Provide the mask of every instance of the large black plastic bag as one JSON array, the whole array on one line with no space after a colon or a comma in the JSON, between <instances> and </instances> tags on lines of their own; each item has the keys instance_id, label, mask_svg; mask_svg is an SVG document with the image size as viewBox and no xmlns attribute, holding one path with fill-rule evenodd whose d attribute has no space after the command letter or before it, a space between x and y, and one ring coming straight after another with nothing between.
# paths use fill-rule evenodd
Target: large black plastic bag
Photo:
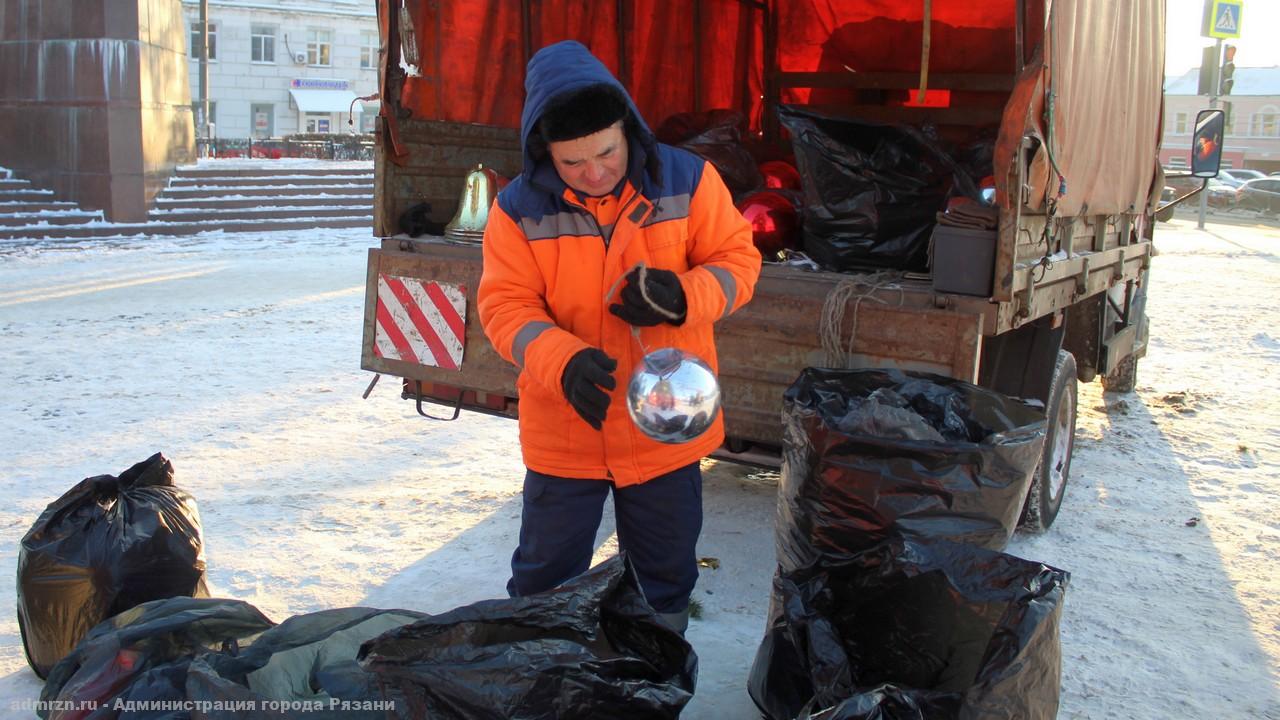
<instances>
[{"instance_id":1,"label":"large black plastic bag","mask_svg":"<svg viewBox=\"0 0 1280 720\"><path fill-rule=\"evenodd\" d=\"M862 550L892 535L903 534L968 542L1000 551L1014 531L1043 447L1046 423L1044 413L1014 399L971 384L937 375L891 370L836 370L807 368L784 394L784 444L776 532L779 567L782 574L806 567L823 558L840 558Z\"/></svg>"},{"instance_id":2,"label":"large black plastic bag","mask_svg":"<svg viewBox=\"0 0 1280 720\"><path fill-rule=\"evenodd\" d=\"M724 109L714 109L703 112L690 112L673 115L664 120L655 133L660 141L689 151L712 163L731 192L735 197L760 187L764 182L752 153L742 143L742 129L747 126L746 119L740 112Z\"/></svg>"},{"instance_id":3,"label":"large black plastic bag","mask_svg":"<svg viewBox=\"0 0 1280 720\"><path fill-rule=\"evenodd\" d=\"M193 705L192 719L238 719L279 718L283 714L317 720L382 720L389 717L389 710L407 705L394 695L384 697L375 675L360 667L356 660L362 642L428 616L422 613L402 610L381 610L357 607L336 609L291 617L265 633L236 655L212 654L199 657L191 665L186 688Z\"/></svg>"},{"instance_id":4,"label":"large black plastic bag","mask_svg":"<svg viewBox=\"0 0 1280 720\"><path fill-rule=\"evenodd\" d=\"M179 597L145 603L115 616L91 629L75 650L52 668L40 699L44 702L38 713L47 720L113 720L119 717L153 720L184 720L191 715L180 704L187 698L185 687L189 665L196 656L212 652L232 652L274 624L250 604L236 600ZM149 713L128 710L147 706L157 709ZM96 702L97 709L91 713L82 711Z\"/></svg>"},{"instance_id":5,"label":"large black plastic bag","mask_svg":"<svg viewBox=\"0 0 1280 720\"><path fill-rule=\"evenodd\" d=\"M676 718L693 695L698 661L690 645L657 617L644 598L628 561L618 555L550 592L506 600L484 601L423 620L367 642L361 652L361 664L379 676L383 684L408 699L408 708L396 707L401 718L542 720Z\"/></svg>"},{"instance_id":6,"label":"large black plastic bag","mask_svg":"<svg viewBox=\"0 0 1280 720\"><path fill-rule=\"evenodd\" d=\"M937 139L910 125L889 125L831 117L795 106L779 106L779 118L791 135L797 167L803 179L805 206L803 210L803 250L814 260L828 269L839 271L868 267L921 271L926 269L930 233L949 194L978 197L973 179L961 169Z\"/></svg>"},{"instance_id":7,"label":"large black plastic bag","mask_svg":"<svg viewBox=\"0 0 1280 720\"><path fill-rule=\"evenodd\" d=\"M771 622L752 669L749 686L752 697L768 717L778 720L810 716L824 720L915 718L922 720L1048 720L1056 716L1060 685L1059 621L1068 572L970 545L942 541L894 538L841 561L827 561L774 579L780 613Z\"/></svg>"},{"instance_id":8,"label":"large black plastic bag","mask_svg":"<svg viewBox=\"0 0 1280 720\"><path fill-rule=\"evenodd\" d=\"M159 453L115 476L105 475L86 478L47 507L22 540L18 561L17 616L29 664L42 679L55 662L66 656L89 630L111 616L148 601L177 596L208 596L199 515L193 498L173 485L173 465Z\"/></svg>"}]
</instances>

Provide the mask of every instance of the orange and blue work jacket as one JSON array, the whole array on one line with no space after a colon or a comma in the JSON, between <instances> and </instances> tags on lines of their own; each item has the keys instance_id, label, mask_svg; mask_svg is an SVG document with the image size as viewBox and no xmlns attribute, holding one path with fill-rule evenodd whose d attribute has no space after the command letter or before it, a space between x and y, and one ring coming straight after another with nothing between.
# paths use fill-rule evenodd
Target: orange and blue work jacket
<instances>
[{"instance_id":1,"label":"orange and blue work jacket","mask_svg":"<svg viewBox=\"0 0 1280 720\"><path fill-rule=\"evenodd\" d=\"M616 193L599 198L583 197L560 180L549 158L538 161L528 150L528 134L552 95L596 82L617 82L581 45L577 46L597 67L575 55L574 43L562 43L572 55L559 65L530 66L522 134L526 147L526 170L501 192L490 213L483 243L483 272L478 291L478 314L495 351L521 369L518 379L520 439L525 465L539 473L572 478L611 479L618 487L641 483L699 460L723 443L724 431L721 417L706 433L683 445L662 444L648 438L630 421L625 396L630 376L648 350L674 346L698 356L718 371L712 324L749 302L761 267L761 257L753 245L750 227L733 205L732 197L712 165L690 153L657 143L641 119L629 135L629 171ZM609 302L618 302L623 276L639 263L677 272L688 304L684 323L641 328L638 343L630 325L608 311ZM607 417L599 432L582 420L564 397L561 382L565 366L578 351L594 345L619 362Z\"/></svg>"}]
</instances>

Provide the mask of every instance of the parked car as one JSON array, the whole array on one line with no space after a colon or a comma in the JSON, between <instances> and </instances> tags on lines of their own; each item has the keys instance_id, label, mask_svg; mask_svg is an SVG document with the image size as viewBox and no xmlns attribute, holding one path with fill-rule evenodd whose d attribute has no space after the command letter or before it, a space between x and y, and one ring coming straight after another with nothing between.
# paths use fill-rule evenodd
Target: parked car
<instances>
[{"instance_id":1,"label":"parked car","mask_svg":"<svg viewBox=\"0 0 1280 720\"><path fill-rule=\"evenodd\" d=\"M1231 208L1235 206L1237 202L1237 189L1215 178L1209 180L1209 184L1205 191L1207 198L1207 203L1210 207L1219 208Z\"/></svg>"},{"instance_id":2,"label":"parked car","mask_svg":"<svg viewBox=\"0 0 1280 720\"><path fill-rule=\"evenodd\" d=\"M1236 188L1216 178L1210 178L1205 192L1208 205L1214 208L1233 208L1236 203ZM1188 192L1200 187L1203 181L1201 178L1185 177L1183 178L1167 178L1162 194L1161 203L1168 202ZM1157 219L1165 221L1172 216L1173 210L1171 207L1167 212L1161 214ZM1199 201L1196 197L1189 200L1191 208L1197 207Z\"/></svg>"},{"instance_id":3,"label":"parked car","mask_svg":"<svg viewBox=\"0 0 1280 720\"><path fill-rule=\"evenodd\" d=\"M1202 179L1191 177L1166 177L1165 182L1166 187L1172 188L1178 196L1188 192L1200 186ZM1167 176L1187 172L1187 168L1170 168L1166 167L1164 170Z\"/></svg>"},{"instance_id":4,"label":"parked car","mask_svg":"<svg viewBox=\"0 0 1280 720\"><path fill-rule=\"evenodd\" d=\"M1269 214L1280 213L1280 177L1264 177L1247 181L1236 191L1236 206L1245 209L1259 210Z\"/></svg>"},{"instance_id":5,"label":"parked car","mask_svg":"<svg viewBox=\"0 0 1280 720\"><path fill-rule=\"evenodd\" d=\"M1173 186L1165 185L1162 190L1161 200L1161 204L1169 203L1176 199L1181 194ZM1174 217L1175 207L1171 206L1159 211L1156 215L1156 219L1161 222L1169 222Z\"/></svg>"},{"instance_id":6,"label":"parked car","mask_svg":"<svg viewBox=\"0 0 1280 720\"><path fill-rule=\"evenodd\" d=\"M1258 179L1268 177L1260 171L1249 169L1221 169L1218 178L1225 183L1234 187L1238 187L1250 180Z\"/></svg>"}]
</instances>

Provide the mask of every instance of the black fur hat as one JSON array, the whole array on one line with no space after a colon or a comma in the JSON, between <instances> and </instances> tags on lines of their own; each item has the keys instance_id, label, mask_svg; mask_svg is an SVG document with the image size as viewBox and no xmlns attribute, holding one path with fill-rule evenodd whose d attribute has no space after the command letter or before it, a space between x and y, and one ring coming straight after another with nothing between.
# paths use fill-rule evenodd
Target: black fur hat
<instances>
[{"instance_id":1,"label":"black fur hat","mask_svg":"<svg viewBox=\"0 0 1280 720\"><path fill-rule=\"evenodd\" d=\"M607 128L620 120L624 120L629 115L629 105L625 96L616 86L606 83L598 83L556 96L551 99L538 121L538 131L544 141L555 142L580 138Z\"/></svg>"}]
</instances>

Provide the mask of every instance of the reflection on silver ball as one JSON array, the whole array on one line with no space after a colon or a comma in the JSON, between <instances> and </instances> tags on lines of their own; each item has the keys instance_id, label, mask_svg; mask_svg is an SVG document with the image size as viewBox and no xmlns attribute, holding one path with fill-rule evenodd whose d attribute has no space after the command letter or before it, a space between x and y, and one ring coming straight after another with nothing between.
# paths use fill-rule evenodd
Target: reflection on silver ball
<instances>
[{"instance_id":1,"label":"reflection on silver ball","mask_svg":"<svg viewBox=\"0 0 1280 720\"><path fill-rule=\"evenodd\" d=\"M708 365L698 357L675 348L664 348L648 353L633 373L627 389L627 407L632 420L645 435L657 441L670 444L684 443L697 438L711 426L720 411L721 395L718 380Z\"/></svg>"}]
</instances>

